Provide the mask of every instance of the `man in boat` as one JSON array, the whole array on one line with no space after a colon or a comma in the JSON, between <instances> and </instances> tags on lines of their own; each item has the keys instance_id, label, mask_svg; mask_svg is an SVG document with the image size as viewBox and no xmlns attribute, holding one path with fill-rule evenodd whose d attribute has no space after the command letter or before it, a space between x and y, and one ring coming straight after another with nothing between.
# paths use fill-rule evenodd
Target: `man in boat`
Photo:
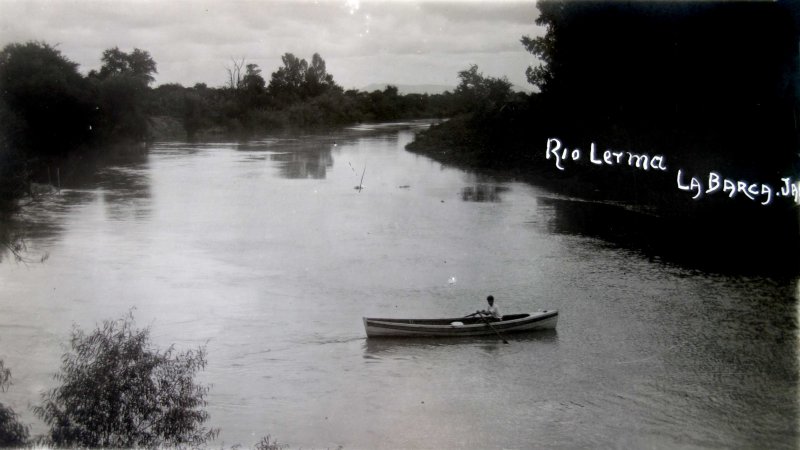
<instances>
[{"instance_id":1,"label":"man in boat","mask_svg":"<svg viewBox=\"0 0 800 450\"><path fill-rule=\"evenodd\" d=\"M479 315L483 318L490 321L498 321L502 320L502 316L499 312L498 307L494 305L494 298L491 294L487 298L488 308L484 310L480 310L475 313Z\"/></svg>"}]
</instances>

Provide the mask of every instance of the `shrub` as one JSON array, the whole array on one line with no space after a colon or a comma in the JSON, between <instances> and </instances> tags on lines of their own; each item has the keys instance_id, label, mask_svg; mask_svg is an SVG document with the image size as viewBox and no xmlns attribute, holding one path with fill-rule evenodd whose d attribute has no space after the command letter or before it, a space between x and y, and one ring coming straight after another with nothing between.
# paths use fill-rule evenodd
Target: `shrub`
<instances>
[{"instance_id":1,"label":"shrub","mask_svg":"<svg viewBox=\"0 0 800 450\"><path fill-rule=\"evenodd\" d=\"M19 423L17 414L11 409L0 403L0 447L21 446L25 444L28 438L28 431L27 427ZM11 383L11 373L9 369L5 368L2 360L0 360L0 391L5 391Z\"/></svg>"},{"instance_id":2,"label":"shrub","mask_svg":"<svg viewBox=\"0 0 800 450\"><path fill-rule=\"evenodd\" d=\"M286 446L278 444L277 440L273 440L270 434L266 436L262 437L260 441L254 446L255 450L282 450Z\"/></svg>"},{"instance_id":3,"label":"shrub","mask_svg":"<svg viewBox=\"0 0 800 450\"><path fill-rule=\"evenodd\" d=\"M152 347L148 328L137 330L131 313L119 320L105 321L89 335L75 326L72 332L71 349L63 355L61 371L54 376L59 386L43 394L43 404L34 408L34 413L50 427L47 443L58 446L112 447L121 448L140 447L200 445L215 437L218 430L203 427L209 416L205 410L208 387L194 383L195 374L206 366L205 348L178 353L172 345L163 352Z\"/></svg>"}]
</instances>

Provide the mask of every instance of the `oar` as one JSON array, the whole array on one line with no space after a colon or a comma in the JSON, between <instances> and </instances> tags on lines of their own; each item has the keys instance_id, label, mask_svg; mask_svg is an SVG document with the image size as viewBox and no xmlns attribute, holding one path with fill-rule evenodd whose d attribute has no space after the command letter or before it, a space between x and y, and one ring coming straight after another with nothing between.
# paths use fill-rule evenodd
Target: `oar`
<instances>
[{"instance_id":1,"label":"oar","mask_svg":"<svg viewBox=\"0 0 800 450\"><path fill-rule=\"evenodd\" d=\"M503 338L503 337L495 327L487 320L482 316L481 317L481 318L497 335L503 342L505 344L509 344L509 342Z\"/></svg>"}]
</instances>

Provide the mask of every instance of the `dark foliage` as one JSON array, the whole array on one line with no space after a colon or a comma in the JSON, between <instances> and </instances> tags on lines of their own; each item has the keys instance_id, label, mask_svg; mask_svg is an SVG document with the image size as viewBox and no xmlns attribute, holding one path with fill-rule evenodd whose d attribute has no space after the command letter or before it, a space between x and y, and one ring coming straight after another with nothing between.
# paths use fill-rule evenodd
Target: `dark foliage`
<instances>
[{"instance_id":1,"label":"dark foliage","mask_svg":"<svg viewBox=\"0 0 800 450\"><path fill-rule=\"evenodd\" d=\"M342 92L341 88L335 83L331 74L327 73L325 62L319 54L315 53L310 64L304 59L300 59L290 53L286 53L282 57L283 66L272 74L268 89L269 94L275 103L282 106L311 98L333 91Z\"/></svg>"},{"instance_id":2,"label":"dark foliage","mask_svg":"<svg viewBox=\"0 0 800 450\"><path fill-rule=\"evenodd\" d=\"M178 85L160 86L152 91L150 116L170 116L184 124L187 135L193 137L207 133L220 134L254 134L289 128L332 127L361 122L396 120L430 117L446 117L456 110L455 96L449 93L438 95L416 94L400 95L396 87L388 85L383 91L364 92L353 90L343 91L334 83L331 75L319 76L324 70L324 61L315 54L316 63L309 66L291 55L283 56L289 63L274 73L267 89L262 89L258 74L245 75L235 88L210 88L202 84L189 89ZM290 74L290 68L297 69L296 77ZM257 69L254 64L247 67Z\"/></svg>"},{"instance_id":3,"label":"dark foliage","mask_svg":"<svg viewBox=\"0 0 800 450\"><path fill-rule=\"evenodd\" d=\"M129 54L114 48L103 53L103 65L99 72L93 71L85 78L77 71L77 64L64 57L58 49L41 42L22 43L9 44L0 51L0 170L0 212L14 211L18 199L31 191L31 181L46 181L47 166L56 165L74 153L87 151L98 144L121 140L140 141L146 137L148 128L146 101L156 64L146 51L136 49Z\"/></svg>"},{"instance_id":4,"label":"dark foliage","mask_svg":"<svg viewBox=\"0 0 800 450\"><path fill-rule=\"evenodd\" d=\"M489 168L499 168L522 167L530 163L529 137L526 133L531 128L521 121L529 118L529 95L520 93L514 93L511 89L511 83L505 78L487 77L480 73L477 65L472 65L467 69L459 72L460 82L451 97L456 115L451 119L420 134L408 148L413 151L426 152L426 149L438 152L440 157L461 165Z\"/></svg>"},{"instance_id":5,"label":"dark foliage","mask_svg":"<svg viewBox=\"0 0 800 450\"><path fill-rule=\"evenodd\" d=\"M464 116L426 131L408 148L444 159L474 166L510 169L571 196L621 202L659 214L663 226L650 230L654 236L665 230L670 233L659 236L668 246L685 250L698 247L722 260L792 260L786 268L793 271L798 265L795 255L800 245L800 218L793 202L784 197L767 208L741 195L731 200L727 195L707 196L697 202L676 187L677 168L701 175L715 170L732 179L767 182L779 187L781 177L796 176L800 171L798 152L798 89L800 85L798 13L788 2L582 2L545 0L537 3L541 13L536 23L548 29L544 37L522 37L522 45L543 62L527 71L528 79L542 91L525 99L516 98L497 109L487 100L475 102ZM624 167L600 167L590 164L575 164L560 172L545 157L546 140L553 136L585 151L593 141L603 150L607 148L665 156L670 172L644 173Z\"/></svg>"},{"instance_id":6,"label":"dark foliage","mask_svg":"<svg viewBox=\"0 0 800 450\"><path fill-rule=\"evenodd\" d=\"M142 141L146 139L148 126L145 100L149 92L146 84L141 77L130 74L120 74L96 80L95 85L97 96L96 100L97 122L97 133L107 140L114 139L129 139L133 141Z\"/></svg>"},{"instance_id":7,"label":"dark foliage","mask_svg":"<svg viewBox=\"0 0 800 450\"><path fill-rule=\"evenodd\" d=\"M99 72L91 71L88 78L94 82L95 96L95 108L97 116L98 133L106 140L113 139L127 139L135 141L146 140L148 127L146 106L146 99L149 93L148 85L154 80L153 74L157 73L156 64L147 51L136 48L128 54L115 47L103 52L102 60L103 64Z\"/></svg>"},{"instance_id":8,"label":"dark foliage","mask_svg":"<svg viewBox=\"0 0 800 450\"><path fill-rule=\"evenodd\" d=\"M137 78L146 85L154 81L153 74L157 73L157 65L150 55L149 52L136 48L130 53L123 52L117 47L104 50L101 60L103 64L99 72L92 71L89 76L93 78L106 79L123 75Z\"/></svg>"},{"instance_id":9,"label":"dark foliage","mask_svg":"<svg viewBox=\"0 0 800 450\"><path fill-rule=\"evenodd\" d=\"M10 145L8 137L4 133L0 133L0 219L5 214L16 209L16 200L24 195L27 183L26 170L23 157L20 151ZM4 113L1 102L0 105L0 123L7 124L10 126L9 121L2 120L9 116Z\"/></svg>"},{"instance_id":10,"label":"dark foliage","mask_svg":"<svg viewBox=\"0 0 800 450\"><path fill-rule=\"evenodd\" d=\"M61 55L60 51L44 43L29 42L25 44L10 44L0 51L0 115L3 119L2 142L6 154L48 157L64 155L91 138L93 102L89 83L78 73L76 64Z\"/></svg>"},{"instance_id":11,"label":"dark foliage","mask_svg":"<svg viewBox=\"0 0 800 450\"><path fill-rule=\"evenodd\" d=\"M511 84L505 77L501 78L486 77L478 71L478 66L473 64L470 68L459 72L458 76L461 81L455 91L456 96L459 100L460 106L462 112L470 112L480 116L491 113L500 109L509 100L512 95Z\"/></svg>"},{"instance_id":12,"label":"dark foliage","mask_svg":"<svg viewBox=\"0 0 800 450\"><path fill-rule=\"evenodd\" d=\"M718 170L733 178L751 180L792 175L799 170L797 154L798 144L798 14L784 2L581 2L545 0L537 4L541 14L536 23L548 28L544 37L522 38L523 45L544 63L528 70L529 79L542 90L525 101L514 97L512 113L489 98L468 102L473 134L485 136L472 151L485 154L482 159L496 162L530 160L544 172L553 165L543 160L545 139L555 136L585 148L592 142L612 148L666 155L671 167L690 167L698 172ZM576 166L568 176L580 175L585 182L617 184L620 178L605 171ZM673 178L661 178L648 189L637 190L646 202L670 200L657 193L676 191ZM634 190L601 189L613 196L625 197ZM460 73L464 79L479 78L474 68ZM501 129L505 132L488 138L483 133Z\"/></svg>"},{"instance_id":13,"label":"dark foliage","mask_svg":"<svg viewBox=\"0 0 800 450\"><path fill-rule=\"evenodd\" d=\"M378 121L447 116L456 109L452 94L430 96L421 94L400 95L396 87L390 86L381 91L365 92L354 90L344 91L334 80L333 75L327 72L325 60L318 54L314 54L310 63L287 52L282 58L282 66L272 73L267 85L257 64L248 64L243 60L234 60L228 71L229 79L228 87L212 88L200 84L188 89L178 85L161 86L151 91L149 116L165 116L182 122L187 135L192 138L210 134L248 135L289 128L332 127L366 121Z\"/></svg>"},{"instance_id":14,"label":"dark foliage","mask_svg":"<svg viewBox=\"0 0 800 450\"><path fill-rule=\"evenodd\" d=\"M61 371L54 377L60 385L44 394L42 405L34 407L34 412L50 427L48 441L55 446L118 448L195 445L200 445L215 436L216 431L203 427L209 416L205 409L208 387L197 384L194 379L196 374L206 366L205 349L178 352L172 347L162 351L152 348L148 329L136 329L131 315L116 321L107 321L89 334L75 327L72 334L70 351L63 355Z\"/></svg>"},{"instance_id":15,"label":"dark foliage","mask_svg":"<svg viewBox=\"0 0 800 450\"><path fill-rule=\"evenodd\" d=\"M547 27L547 35L536 38L523 37L523 45L545 63L528 71L529 79L541 88L549 132L584 138L606 135L618 140L625 134L642 138L634 144L670 154L675 159L725 161L730 170L739 170L738 176L754 178L790 166L796 153L797 139L796 117L798 78L798 29L796 11L786 2L590 2L545 1L537 3L541 13L536 23ZM751 164L755 148L769 148L770 164ZM614 128L624 131L614 134Z\"/></svg>"},{"instance_id":16,"label":"dark foliage","mask_svg":"<svg viewBox=\"0 0 800 450\"><path fill-rule=\"evenodd\" d=\"M22 446L27 442L29 434L27 427L19 423L17 414L10 408L0 403L0 447ZM0 392L5 392L11 383L11 373L9 369L4 367L4 363L0 359Z\"/></svg>"}]
</instances>

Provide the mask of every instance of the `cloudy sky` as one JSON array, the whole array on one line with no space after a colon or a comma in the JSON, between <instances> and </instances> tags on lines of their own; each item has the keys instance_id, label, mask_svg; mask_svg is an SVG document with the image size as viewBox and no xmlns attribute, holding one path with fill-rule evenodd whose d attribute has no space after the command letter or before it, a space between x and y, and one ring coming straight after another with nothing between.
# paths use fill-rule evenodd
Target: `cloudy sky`
<instances>
[{"instance_id":1,"label":"cloudy sky","mask_svg":"<svg viewBox=\"0 0 800 450\"><path fill-rule=\"evenodd\" d=\"M537 62L518 42L523 35L540 35L544 32L533 23L538 13L534 2L482 1L365 1L348 0L298 1L254 0L249 1L177 0L49 0L0 0L0 47L12 42L39 40L57 46L65 56L79 64L83 73L99 67L102 50L116 46L125 51L137 48L149 51L158 66L157 84L178 83L189 86L201 81L212 86L223 86L233 57L258 64L266 78L279 67L281 55L288 51L309 61L314 52L320 53L337 82L345 88L362 88L373 83L457 85L457 72L475 63L485 75L505 76L516 85L529 88L524 75L525 68Z\"/></svg>"}]
</instances>

